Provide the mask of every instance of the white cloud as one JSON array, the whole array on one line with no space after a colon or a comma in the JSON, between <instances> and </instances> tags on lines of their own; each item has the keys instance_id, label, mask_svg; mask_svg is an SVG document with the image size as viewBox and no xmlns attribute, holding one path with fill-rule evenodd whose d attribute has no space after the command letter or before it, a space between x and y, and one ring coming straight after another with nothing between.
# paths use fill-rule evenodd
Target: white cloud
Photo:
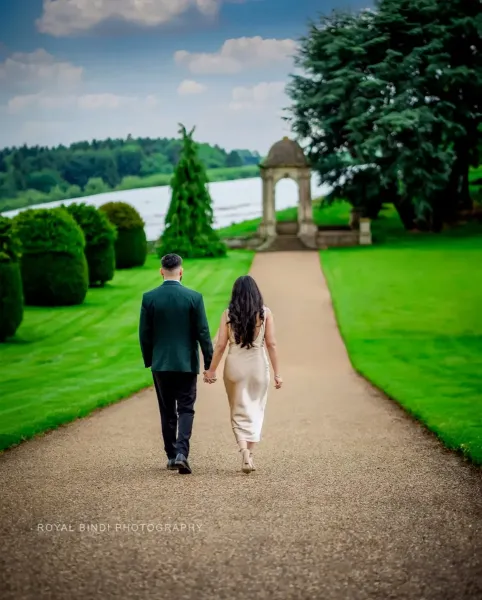
<instances>
[{"instance_id":1,"label":"white cloud","mask_svg":"<svg viewBox=\"0 0 482 600\"><path fill-rule=\"evenodd\" d=\"M206 15L216 14L223 0L43 0L43 12L41 18L37 22L37 27L40 32L59 37L78 34L88 30L107 20L118 19L144 26L157 26L175 19L190 9L195 9Z\"/></svg>"},{"instance_id":2,"label":"white cloud","mask_svg":"<svg viewBox=\"0 0 482 600\"><path fill-rule=\"evenodd\" d=\"M153 109L151 110L158 108L160 103L158 97L154 95L150 94L145 99L145 105L147 109Z\"/></svg>"},{"instance_id":3,"label":"white cloud","mask_svg":"<svg viewBox=\"0 0 482 600\"><path fill-rule=\"evenodd\" d=\"M80 109L88 110L107 109L114 110L119 108L124 105L136 102L136 97L123 96L107 93L103 93L101 94L87 94L80 96L77 100L77 104Z\"/></svg>"},{"instance_id":4,"label":"white cloud","mask_svg":"<svg viewBox=\"0 0 482 600\"><path fill-rule=\"evenodd\" d=\"M179 86L177 91L179 95L196 95L202 93L207 90L206 86L195 81L191 80L184 80Z\"/></svg>"},{"instance_id":5,"label":"white cloud","mask_svg":"<svg viewBox=\"0 0 482 600\"><path fill-rule=\"evenodd\" d=\"M108 93L73 95L50 95L42 93L37 94L21 95L13 97L8 101L7 108L8 112L13 115L27 111L73 109L77 109L85 111L107 110L111 111L120 109L128 106L140 108L154 109L159 105L158 100L156 96L150 95L144 98L140 98L132 96L125 96Z\"/></svg>"},{"instance_id":6,"label":"white cloud","mask_svg":"<svg viewBox=\"0 0 482 600\"><path fill-rule=\"evenodd\" d=\"M30 84L34 86L56 85L61 86L70 86L78 83L82 80L83 74L83 68L76 66L71 63L59 60L47 52L43 49L38 49L30 53L15 53L11 55L2 63L0 63L0 80L10 83L23 84Z\"/></svg>"},{"instance_id":7,"label":"white cloud","mask_svg":"<svg viewBox=\"0 0 482 600\"><path fill-rule=\"evenodd\" d=\"M286 82L279 81L273 82L261 82L251 87L238 86L233 89L229 108L234 111L251 110L257 110L263 108L270 108L276 112L280 110L282 102L286 97L284 93Z\"/></svg>"},{"instance_id":8,"label":"white cloud","mask_svg":"<svg viewBox=\"0 0 482 600\"><path fill-rule=\"evenodd\" d=\"M245 37L226 40L218 52L210 53L191 53L185 50L177 51L174 56L175 62L179 65L187 67L192 74L231 74L238 73L244 70L254 68L264 68L277 63L288 63L297 46L296 42L291 39L267 39L257 36L252 38Z\"/></svg>"},{"instance_id":9,"label":"white cloud","mask_svg":"<svg viewBox=\"0 0 482 600\"><path fill-rule=\"evenodd\" d=\"M123 105L114 110L80 110L75 103L69 104L69 98L65 99L66 108L62 110L38 110L38 104L2 119L2 140L4 145L46 145L69 144L75 141L124 137L129 134L142 137L178 137L178 123L183 123L189 128L196 125L196 140L216 144L229 150L236 148L256 149L262 153L267 152L271 145L285 135L290 135L288 124L279 118L278 106L285 104L282 95L280 100L259 103L256 109L231 111L221 91L210 87L206 92L206 101L191 103L188 112L182 102L164 102L160 96L162 110L154 109L150 110L146 107L154 101L147 96L142 96L134 103ZM44 95L43 105L52 105L54 96L48 101ZM236 96L247 101L247 97L236 92ZM57 98L55 102L59 104L63 102Z\"/></svg>"},{"instance_id":10,"label":"white cloud","mask_svg":"<svg viewBox=\"0 0 482 600\"><path fill-rule=\"evenodd\" d=\"M214 103L211 107L205 107L201 116L195 119L191 119L190 123L197 124L196 133L198 140L220 145L229 150L236 148L246 148L255 149L264 155L272 145L286 135L290 135L289 124L281 119L279 109L269 102L264 104L258 104L257 109L233 111L227 104L222 105Z\"/></svg>"},{"instance_id":11,"label":"white cloud","mask_svg":"<svg viewBox=\"0 0 482 600\"><path fill-rule=\"evenodd\" d=\"M40 93L37 94L21 95L13 97L8 102L7 107L9 114L17 114L27 110L28 109L51 109L56 110L65 108L69 106L75 105L75 96L51 96Z\"/></svg>"}]
</instances>

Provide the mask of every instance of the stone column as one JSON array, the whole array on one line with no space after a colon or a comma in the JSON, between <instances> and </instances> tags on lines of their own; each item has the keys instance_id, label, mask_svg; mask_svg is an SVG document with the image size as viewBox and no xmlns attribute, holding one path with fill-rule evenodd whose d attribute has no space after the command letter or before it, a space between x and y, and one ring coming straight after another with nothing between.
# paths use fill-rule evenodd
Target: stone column
<instances>
[{"instance_id":1,"label":"stone column","mask_svg":"<svg viewBox=\"0 0 482 600\"><path fill-rule=\"evenodd\" d=\"M372 243L371 227L371 223L370 219L366 218L361 218L360 220L359 241L360 245L371 245Z\"/></svg>"},{"instance_id":2,"label":"stone column","mask_svg":"<svg viewBox=\"0 0 482 600\"><path fill-rule=\"evenodd\" d=\"M311 191L311 180L309 171L307 172L301 172L298 180L299 188L299 231L298 236L306 246L314 249L317 248L317 237L318 232L317 227L313 221L313 217Z\"/></svg>"},{"instance_id":3,"label":"stone column","mask_svg":"<svg viewBox=\"0 0 482 600\"><path fill-rule=\"evenodd\" d=\"M259 234L262 238L266 237L267 233L266 234L267 212L267 180L264 171L261 171L262 187L262 217L260 225L258 230Z\"/></svg>"},{"instance_id":4,"label":"stone column","mask_svg":"<svg viewBox=\"0 0 482 600\"><path fill-rule=\"evenodd\" d=\"M265 181L266 204L265 207L265 229L267 237L271 237L276 235L276 226L275 203L275 194L274 181L272 173L270 173L266 176Z\"/></svg>"},{"instance_id":5,"label":"stone column","mask_svg":"<svg viewBox=\"0 0 482 600\"><path fill-rule=\"evenodd\" d=\"M276 235L275 197L274 196L274 185L273 174L264 170L261 172L262 184L262 219L258 231L260 237L265 238L271 237Z\"/></svg>"},{"instance_id":6,"label":"stone column","mask_svg":"<svg viewBox=\"0 0 482 600\"><path fill-rule=\"evenodd\" d=\"M299 176L296 181L298 186L298 232L301 233L302 225L305 220L305 207L303 191L303 186L302 181Z\"/></svg>"},{"instance_id":7,"label":"stone column","mask_svg":"<svg viewBox=\"0 0 482 600\"><path fill-rule=\"evenodd\" d=\"M313 222L312 203L311 194L311 183L309 174L304 173L300 175L298 182L299 186L299 217L300 221L299 224L300 234L312 234L314 225Z\"/></svg>"}]
</instances>

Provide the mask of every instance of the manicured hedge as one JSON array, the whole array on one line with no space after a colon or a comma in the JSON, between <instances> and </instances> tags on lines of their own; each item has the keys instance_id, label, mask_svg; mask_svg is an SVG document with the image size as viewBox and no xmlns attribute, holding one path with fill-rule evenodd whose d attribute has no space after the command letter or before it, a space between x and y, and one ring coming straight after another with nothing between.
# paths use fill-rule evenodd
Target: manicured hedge
<instances>
[{"instance_id":1,"label":"manicured hedge","mask_svg":"<svg viewBox=\"0 0 482 600\"><path fill-rule=\"evenodd\" d=\"M78 204L73 203L69 205L66 209L76 221L83 231L86 243L85 252L89 269L89 281L91 286L102 285L113 279L115 271L115 240L117 236L116 229L110 222L105 212L97 210L94 206L88 205L84 203Z\"/></svg>"},{"instance_id":2,"label":"manicured hedge","mask_svg":"<svg viewBox=\"0 0 482 600\"><path fill-rule=\"evenodd\" d=\"M118 269L135 267L144 265L147 254L147 242L144 227L145 224L138 212L129 204L122 202L110 202L101 206L100 210L104 211L112 224L117 228L117 238L115 243L116 265Z\"/></svg>"},{"instance_id":3,"label":"manicured hedge","mask_svg":"<svg viewBox=\"0 0 482 600\"><path fill-rule=\"evenodd\" d=\"M12 221L4 217L0 216L0 342L4 342L8 338L14 335L21 323L23 318L23 312L24 306L22 284L19 260L19 246L17 241L12 234Z\"/></svg>"},{"instance_id":4,"label":"manicured hedge","mask_svg":"<svg viewBox=\"0 0 482 600\"><path fill-rule=\"evenodd\" d=\"M25 301L28 305L47 306L79 305L84 301L88 288L88 267L84 252L85 240L82 231L73 218L64 208L48 209L28 210L17 215L14 220L14 230L20 241L22 254L21 269Z\"/></svg>"}]
</instances>

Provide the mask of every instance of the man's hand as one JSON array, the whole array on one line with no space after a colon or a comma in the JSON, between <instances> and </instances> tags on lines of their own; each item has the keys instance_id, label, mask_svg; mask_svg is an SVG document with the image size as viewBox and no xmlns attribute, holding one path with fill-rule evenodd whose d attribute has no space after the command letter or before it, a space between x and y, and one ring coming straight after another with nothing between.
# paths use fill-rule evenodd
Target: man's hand
<instances>
[{"instance_id":1,"label":"man's hand","mask_svg":"<svg viewBox=\"0 0 482 600\"><path fill-rule=\"evenodd\" d=\"M204 374L204 382L207 383L211 384L216 382L217 380L216 371L208 370L203 372L203 376Z\"/></svg>"}]
</instances>

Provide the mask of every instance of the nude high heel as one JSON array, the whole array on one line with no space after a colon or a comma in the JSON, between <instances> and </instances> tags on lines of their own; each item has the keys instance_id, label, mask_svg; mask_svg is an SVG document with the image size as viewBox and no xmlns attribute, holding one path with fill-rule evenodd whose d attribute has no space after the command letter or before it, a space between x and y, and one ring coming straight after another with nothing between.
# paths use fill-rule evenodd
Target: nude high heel
<instances>
[{"instance_id":1,"label":"nude high heel","mask_svg":"<svg viewBox=\"0 0 482 600\"><path fill-rule=\"evenodd\" d=\"M253 454L254 453L250 452L250 456L249 458L252 470L252 471L256 471L256 467L255 467Z\"/></svg>"},{"instance_id":2,"label":"nude high heel","mask_svg":"<svg viewBox=\"0 0 482 600\"><path fill-rule=\"evenodd\" d=\"M251 473L253 469L250 460L250 454L248 449L242 449L240 450L242 457L242 466L241 468L242 472L247 474Z\"/></svg>"}]
</instances>

